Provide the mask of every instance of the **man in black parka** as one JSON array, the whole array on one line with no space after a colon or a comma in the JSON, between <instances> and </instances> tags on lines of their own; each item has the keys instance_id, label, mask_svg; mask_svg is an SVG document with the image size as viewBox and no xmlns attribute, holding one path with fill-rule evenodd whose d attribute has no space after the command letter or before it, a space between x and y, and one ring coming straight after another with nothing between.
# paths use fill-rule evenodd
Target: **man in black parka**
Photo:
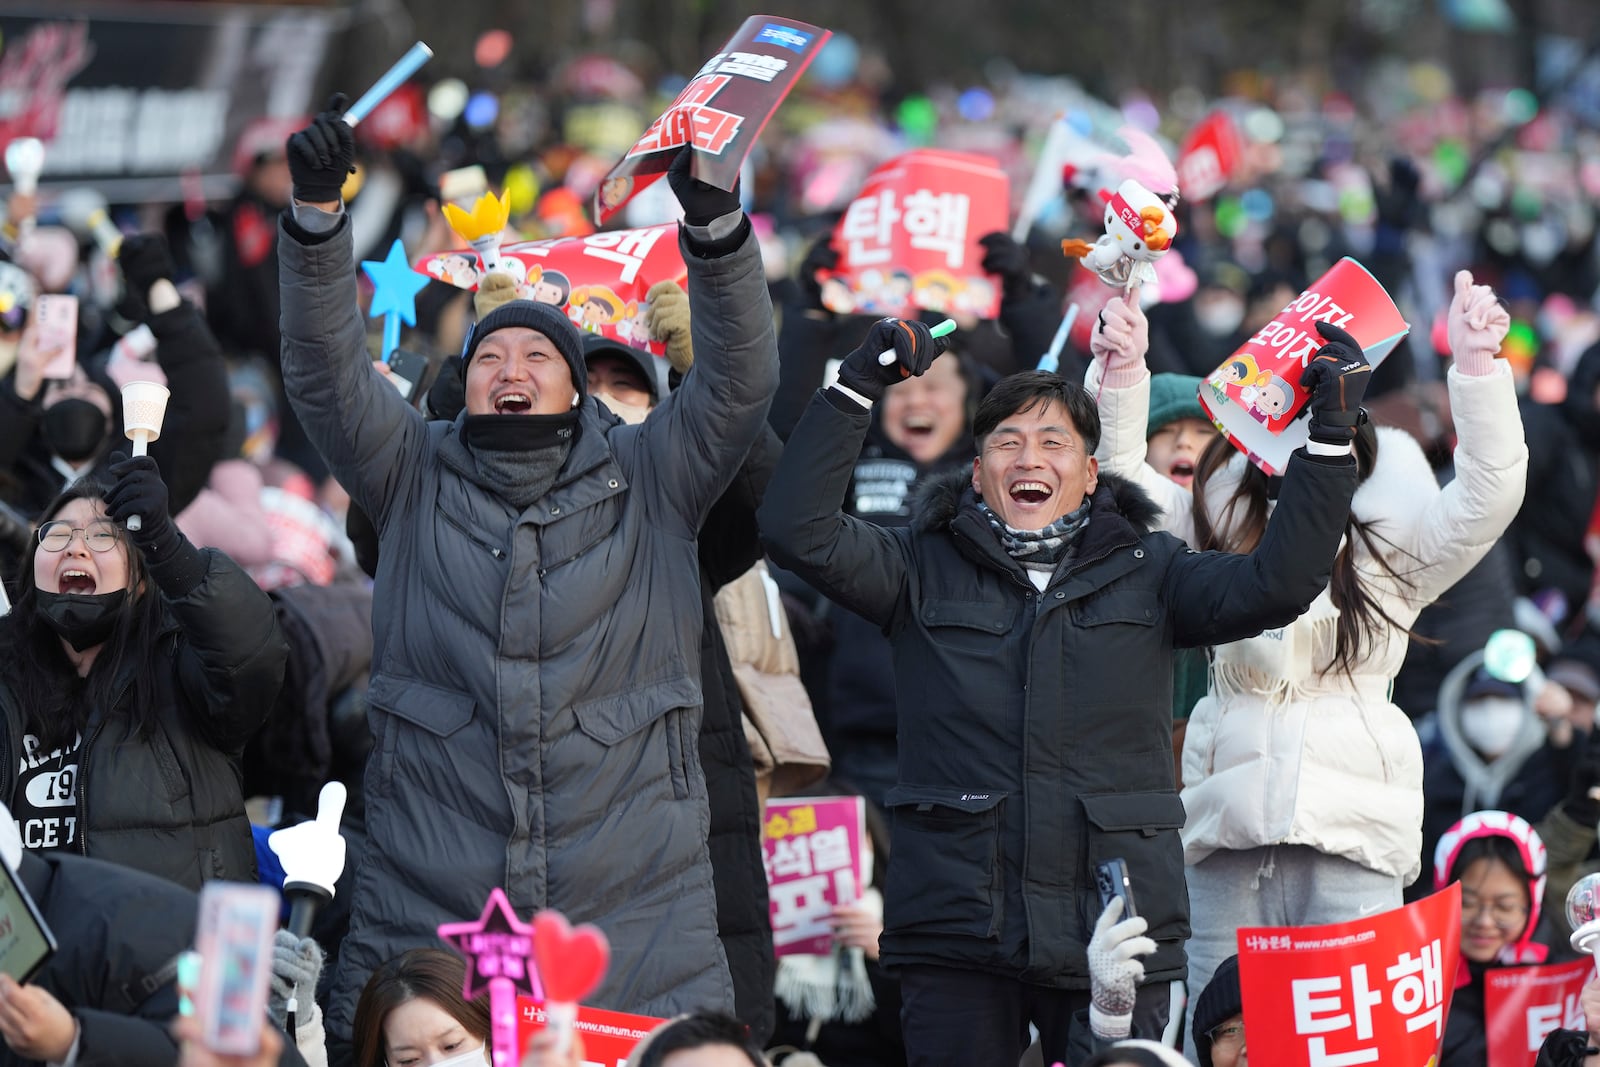
<instances>
[{"instance_id":1,"label":"man in black parka","mask_svg":"<svg viewBox=\"0 0 1600 1067\"><path fill-rule=\"evenodd\" d=\"M890 639L898 694L899 782L888 798L893 827L881 958L902 978L907 1053L911 1065L1017 1062L1031 1021L1040 1029L1045 1062L1080 1062L1090 1045L1080 1014L1090 1001L1086 947L1100 909L1093 873L1098 862L1121 857L1128 864L1138 907L1157 946L1132 1013L1136 1033L1159 1037L1168 1013L1168 982L1184 977L1188 914L1179 836L1185 812L1173 788L1170 719L1172 649L1229 642L1289 623L1306 609L1327 582L1358 476L1350 448L1368 367L1358 350L1331 343L1309 365L1312 441L1291 460L1267 533L1252 554L1198 553L1153 526L1158 511L1140 489L1097 471L1098 414L1091 396L1059 375L1030 371L1005 379L985 397L973 425L979 452L971 473L935 485L908 528L884 529L844 516L840 508L874 401L892 381L927 368L939 346L922 324L885 319L841 365L838 384L816 395L790 438L758 516L769 553L839 603L882 626Z\"/></svg>"}]
</instances>

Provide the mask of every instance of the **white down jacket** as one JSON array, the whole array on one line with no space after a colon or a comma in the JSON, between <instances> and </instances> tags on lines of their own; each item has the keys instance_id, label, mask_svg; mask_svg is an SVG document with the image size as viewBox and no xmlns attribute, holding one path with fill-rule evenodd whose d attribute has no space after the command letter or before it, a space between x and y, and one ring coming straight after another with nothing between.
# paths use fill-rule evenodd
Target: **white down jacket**
<instances>
[{"instance_id":1,"label":"white down jacket","mask_svg":"<svg viewBox=\"0 0 1600 1067\"><path fill-rule=\"evenodd\" d=\"M1490 374L1476 378L1449 371L1450 401L1458 437L1455 480L1440 488L1417 442L1403 431L1379 428L1376 469L1355 493L1351 512L1377 535L1385 570L1362 543L1355 546L1356 565L1366 587L1397 626L1385 626L1348 675L1332 667L1338 614L1326 589L1302 618L1287 627L1214 649L1209 692L1192 711L1184 747L1185 860L1194 865L1215 851L1284 843L1309 845L1411 883L1421 867L1422 763L1418 738L1408 718L1390 701L1391 685L1407 651L1405 627L1484 556L1519 510L1525 490L1527 455L1511 371L1499 360ZM1149 379L1127 389L1100 388L1096 366L1086 384L1098 396L1104 431L1096 454L1104 469L1138 480L1165 509L1164 529L1194 543L1191 495L1144 463ZM1238 453L1207 487L1205 505L1214 525L1245 469L1246 458Z\"/></svg>"}]
</instances>

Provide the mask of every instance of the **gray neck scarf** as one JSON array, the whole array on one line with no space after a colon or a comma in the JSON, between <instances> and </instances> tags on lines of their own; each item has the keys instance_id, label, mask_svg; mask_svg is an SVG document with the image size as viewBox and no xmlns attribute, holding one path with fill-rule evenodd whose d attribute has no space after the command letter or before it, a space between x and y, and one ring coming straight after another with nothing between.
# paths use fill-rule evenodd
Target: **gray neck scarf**
<instances>
[{"instance_id":1,"label":"gray neck scarf","mask_svg":"<svg viewBox=\"0 0 1600 1067\"><path fill-rule=\"evenodd\" d=\"M1005 551L1026 569L1053 572L1058 564L1073 550L1083 530L1089 523L1090 501L1086 498L1077 509L1062 516L1048 526L1038 531L1019 530L1008 525L982 501L977 502L979 509L995 533Z\"/></svg>"},{"instance_id":2,"label":"gray neck scarf","mask_svg":"<svg viewBox=\"0 0 1600 1067\"><path fill-rule=\"evenodd\" d=\"M570 451L577 426L577 411L554 416L502 415L469 416L464 423L464 439L479 473L494 491L518 509L525 509L545 494L553 485Z\"/></svg>"}]
</instances>

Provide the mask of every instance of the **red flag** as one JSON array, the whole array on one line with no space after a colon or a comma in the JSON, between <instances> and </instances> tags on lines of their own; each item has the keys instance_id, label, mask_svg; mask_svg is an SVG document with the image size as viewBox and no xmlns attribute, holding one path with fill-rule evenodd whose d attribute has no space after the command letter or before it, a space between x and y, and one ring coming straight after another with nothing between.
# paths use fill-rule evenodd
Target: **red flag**
<instances>
[{"instance_id":1,"label":"red flag","mask_svg":"<svg viewBox=\"0 0 1600 1067\"><path fill-rule=\"evenodd\" d=\"M1184 198L1190 200L1206 200L1224 188L1237 171L1242 155L1241 139L1231 117L1221 110L1213 112L1191 130L1181 149L1177 167L1179 188Z\"/></svg>"}]
</instances>

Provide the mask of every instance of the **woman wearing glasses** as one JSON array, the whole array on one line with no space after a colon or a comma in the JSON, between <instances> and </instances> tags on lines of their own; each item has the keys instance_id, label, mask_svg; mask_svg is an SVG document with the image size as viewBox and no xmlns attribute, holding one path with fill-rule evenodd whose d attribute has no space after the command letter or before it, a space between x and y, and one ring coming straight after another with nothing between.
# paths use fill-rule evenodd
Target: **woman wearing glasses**
<instances>
[{"instance_id":1,"label":"woman wearing glasses","mask_svg":"<svg viewBox=\"0 0 1600 1067\"><path fill-rule=\"evenodd\" d=\"M1546 879L1546 849L1536 832L1524 819L1504 811L1488 810L1469 814L1445 833L1435 851L1434 884L1437 891L1456 881L1461 884L1462 906L1461 953L1454 996L1445 1029L1439 1067L1486 1067L1488 1053L1484 1016L1484 978L1490 968L1542 963L1549 948L1534 941Z\"/></svg>"},{"instance_id":2,"label":"woman wearing glasses","mask_svg":"<svg viewBox=\"0 0 1600 1067\"><path fill-rule=\"evenodd\" d=\"M273 705L288 654L269 598L226 555L196 549L177 529L168 512L167 490L152 459L138 456L112 465L113 485L76 482L48 508L18 582L21 592L11 614L0 620L0 799L9 805L28 849L71 851L144 870L194 889L211 879L255 880L254 850L240 787L239 752Z\"/></svg>"}]
</instances>

